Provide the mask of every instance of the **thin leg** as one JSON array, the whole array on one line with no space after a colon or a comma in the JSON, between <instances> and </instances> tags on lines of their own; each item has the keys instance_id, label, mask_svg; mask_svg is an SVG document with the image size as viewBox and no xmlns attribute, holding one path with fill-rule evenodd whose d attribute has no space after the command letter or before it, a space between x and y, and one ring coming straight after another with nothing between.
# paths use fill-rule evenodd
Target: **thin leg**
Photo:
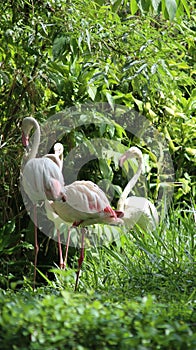
<instances>
[{"instance_id":1,"label":"thin leg","mask_svg":"<svg viewBox=\"0 0 196 350\"><path fill-rule=\"evenodd\" d=\"M33 286L33 290L35 289L36 279L36 274L37 260L39 248L38 242L37 231L37 209L35 204L34 207L34 236L34 248L35 252L34 263L34 275Z\"/></svg>"},{"instance_id":2,"label":"thin leg","mask_svg":"<svg viewBox=\"0 0 196 350\"><path fill-rule=\"evenodd\" d=\"M76 275L76 279L74 291L76 291L78 286L79 276L81 268L84 258L84 245L85 231L86 231L84 227L82 229L81 227L82 236L81 243L81 247L80 256L78 260L78 269Z\"/></svg>"},{"instance_id":3,"label":"thin leg","mask_svg":"<svg viewBox=\"0 0 196 350\"><path fill-rule=\"evenodd\" d=\"M62 270L65 266L64 265L64 264L62 252L61 240L60 236L60 232L61 231L57 230L58 243L59 259L59 265Z\"/></svg>"},{"instance_id":4,"label":"thin leg","mask_svg":"<svg viewBox=\"0 0 196 350\"><path fill-rule=\"evenodd\" d=\"M64 262L63 261L64 268L66 268L68 256L69 245L70 241L71 228L68 228L68 233L66 247L65 255Z\"/></svg>"}]
</instances>

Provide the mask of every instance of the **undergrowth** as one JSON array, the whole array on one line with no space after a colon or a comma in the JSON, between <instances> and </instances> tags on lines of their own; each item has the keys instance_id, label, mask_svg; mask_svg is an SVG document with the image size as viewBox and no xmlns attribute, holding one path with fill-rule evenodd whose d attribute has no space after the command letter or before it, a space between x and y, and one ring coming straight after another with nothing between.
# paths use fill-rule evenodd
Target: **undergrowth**
<instances>
[{"instance_id":1,"label":"undergrowth","mask_svg":"<svg viewBox=\"0 0 196 350\"><path fill-rule=\"evenodd\" d=\"M194 349L196 345L196 335L194 331L196 323L196 317L194 312L195 292L195 268L194 257L195 247L194 239L195 225L192 213L185 216L179 211L172 211L166 220L156 232L148 233L138 231L126 233L122 230L121 239L113 244L86 250L78 292L74 293L75 271L72 267L65 271L56 268L52 269L55 277L51 279L45 276L45 284L38 287L34 292L29 281L24 279L23 287L19 290L0 290L0 349L11 349L15 350L40 349L54 350L67 349L81 350L88 349L135 349L139 350L148 349ZM75 256L74 264L78 261Z\"/></svg>"}]
</instances>

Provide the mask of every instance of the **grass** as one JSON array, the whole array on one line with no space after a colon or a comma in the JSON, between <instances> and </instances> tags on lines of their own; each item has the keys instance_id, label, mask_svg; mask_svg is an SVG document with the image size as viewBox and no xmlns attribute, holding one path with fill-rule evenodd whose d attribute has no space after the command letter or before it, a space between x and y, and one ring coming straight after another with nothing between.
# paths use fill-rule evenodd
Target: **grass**
<instances>
[{"instance_id":1,"label":"grass","mask_svg":"<svg viewBox=\"0 0 196 350\"><path fill-rule=\"evenodd\" d=\"M121 244L117 246L105 247L92 251L87 251L82 280L82 285L81 290L85 290L87 285L99 290L103 287L105 291L112 286L126 293L128 288L130 294L134 297L139 294L141 296L147 293L152 293L165 300L170 299L174 296L181 299L182 295L190 296L194 291L194 281L195 265L194 261L195 245L194 239L195 231L195 224L191 214L188 219L184 219L177 213L172 213L170 217L156 232L148 233L133 233L122 235L121 240Z\"/></svg>"},{"instance_id":2,"label":"grass","mask_svg":"<svg viewBox=\"0 0 196 350\"><path fill-rule=\"evenodd\" d=\"M120 239L116 244L86 250L78 292L74 294L75 271L71 268L64 272L54 267L55 280L45 279L46 285L39 287L34 293L27 280L19 291L8 290L0 292L0 349L25 349L71 349L75 350L94 349L134 349L138 350L151 349L192 349L196 347L196 335L194 331L196 323L196 317L194 312L196 296L195 281L195 244L194 240L195 230L195 223L191 212L184 218L178 210L171 212L166 220L157 231L147 234L139 231L127 233L122 232Z\"/></svg>"}]
</instances>

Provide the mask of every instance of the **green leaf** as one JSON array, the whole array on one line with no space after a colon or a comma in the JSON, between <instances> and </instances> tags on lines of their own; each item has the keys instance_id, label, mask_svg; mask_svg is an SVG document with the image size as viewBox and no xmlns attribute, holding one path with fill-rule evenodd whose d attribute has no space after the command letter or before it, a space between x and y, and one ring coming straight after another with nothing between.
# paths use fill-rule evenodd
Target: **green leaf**
<instances>
[{"instance_id":1,"label":"green leaf","mask_svg":"<svg viewBox=\"0 0 196 350\"><path fill-rule=\"evenodd\" d=\"M151 1L149 0L140 0L140 3L139 1L141 8L141 10L144 12L148 12L151 4Z\"/></svg>"},{"instance_id":2,"label":"green leaf","mask_svg":"<svg viewBox=\"0 0 196 350\"><path fill-rule=\"evenodd\" d=\"M99 166L101 174L104 179L107 179L112 180L113 176L113 172L111 168L108 164L107 160L103 159L99 159Z\"/></svg>"},{"instance_id":3,"label":"green leaf","mask_svg":"<svg viewBox=\"0 0 196 350\"><path fill-rule=\"evenodd\" d=\"M190 9L188 4L186 0L182 0L180 1L184 8L189 18L190 18Z\"/></svg>"},{"instance_id":4,"label":"green leaf","mask_svg":"<svg viewBox=\"0 0 196 350\"><path fill-rule=\"evenodd\" d=\"M64 52L66 46L67 38L68 37L62 36L55 38L52 49L52 52L55 60L56 59Z\"/></svg>"},{"instance_id":5,"label":"green leaf","mask_svg":"<svg viewBox=\"0 0 196 350\"><path fill-rule=\"evenodd\" d=\"M90 34L89 30L86 29L86 35L87 43L90 53L91 51L91 45Z\"/></svg>"},{"instance_id":6,"label":"green leaf","mask_svg":"<svg viewBox=\"0 0 196 350\"><path fill-rule=\"evenodd\" d=\"M114 100L110 92L106 91L105 93L107 100L109 104L113 111L114 109Z\"/></svg>"},{"instance_id":7,"label":"green leaf","mask_svg":"<svg viewBox=\"0 0 196 350\"><path fill-rule=\"evenodd\" d=\"M176 14L177 8L177 4L175 0L165 0L165 4L167 12L168 12L169 18L171 20L173 20Z\"/></svg>"},{"instance_id":8,"label":"green leaf","mask_svg":"<svg viewBox=\"0 0 196 350\"><path fill-rule=\"evenodd\" d=\"M130 6L131 14L133 15L137 12L138 8L138 5L136 0L131 0L130 2Z\"/></svg>"},{"instance_id":9,"label":"green leaf","mask_svg":"<svg viewBox=\"0 0 196 350\"><path fill-rule=\"evenodd\" d=\"M160 4L161 2L161 0L151 0L152 6L155 12L157 12Z\"/></svg>"},{"instance_id":10,"label":"green leaf","mask_svg":"<svg viewBox=\"0 0 196 350\"><path fill-rule=\"evenodd\" d=\"M53 286L53 282L51 281L50 280L40 269L36 268L36 269L38 272L42 277L48 284L48 285L52 287Z\"/></svg>"},{"instance_id":11,"label":"green leaf","mask_svg":"<svg viewBox=\"0 0 196 350\"><path fill-rule=\"evenodd\" d=\"M87 91L91 99L94 101L96 96L97 91L97 87L95 85L91 84L89 86L88 84Z\"/></svg>"},{"instance_id":12,"label":"green leaf","mask_svg":"<svg viewBox=\"0 0 196 350\"><path fill-rule=\"evenodd\" d=\"M121 6L121 2L123 2L121 0L117 0L113 3L112 7L112 11L115 12L117 12L120 6Z\"/></svg>"},{"instance_id":13,"label":"green leaf","mask_svg":"<svg viewBox=\"0 0 196 350\"><path fill-rule=\"evenodd\" d=\"M126 63L123 68L123 71L125 71L132 67L132 66L143 63L145 61L143 60L136 60L132 59L132 60Z\"/></svg>"}]
</instances>

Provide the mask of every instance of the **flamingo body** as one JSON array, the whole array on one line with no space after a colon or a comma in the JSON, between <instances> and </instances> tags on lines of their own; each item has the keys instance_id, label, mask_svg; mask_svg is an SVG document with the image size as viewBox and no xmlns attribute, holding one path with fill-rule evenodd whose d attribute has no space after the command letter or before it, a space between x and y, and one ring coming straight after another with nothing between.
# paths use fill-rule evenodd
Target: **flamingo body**
<instances>
[{"instance_id":1,"label":"flamingo body","mask_svg":"<svg viewBox=\"0 0 196 350\"><path fill-rule=\"evenodd\" d=\"M49 158L44 157L42 158L34 158L29 160L25 166L23 172L22 179L22 183L24 190L27 194L30 199L34 204L47 198L51 200L56 200L62 198L63 192L64 181L63 176L57 165Z\"/></svg>"},{"instance_id":2,"label":"flamingo body","mask_svg":"<svg viewBox=\"0 0 196 350\"><path fill-rule=\"evenodd\" d=\"M48 218L52 219L56 228L59 228L62 223L67 222L71 222L73 226L82 226L81 231L82 232L81 239L81 251L78 263L78 269L76 277L75 290L77 290L79 275L84 256L84 248L85 226L86 226L98 223L113 225L119 225L124 223L120 217L124 215L123 213L112 209L108 200L105 194L97 185L90 181L76 181L65 187L65 201L45 201L45 205ZM63 266L66 266L67 260L70 237L70 230L68 230L67 245Z\"/></svg>"},{"instance_id":3,"label":"flamingo body","mask_svg":"<svg viewBox=\"0 0 196 350\"><path fill-rule=\"evenodd\" d=\"M54 212L59 215L62 220L66 222L70 222L74 223L78 225L86 226L97 223L101 223L118 225L123 223L119 216L122 216L123 214L115 211L111 208L110 204L105 194L97 185L90 181L76 181L71 184L64 187L65 193L65 202L59 201L51 202L50 205Z\"/></svg>"},{"instance_id":4,"label":"flamingo body","mask_svg":"<svg viewBox=\"0 0 196 350\"><path fill-rule=\"evenodd\" d=\"M132 197L128 197L125 201L124 208L124 215L123 219L124 223L127 227L131 228L137 224L138 226L147 231L155 229L159 221L158 214L156 209L154 205L147 199L143 197L142 197L130 196Z\"/></svg>"}]
</instances>

